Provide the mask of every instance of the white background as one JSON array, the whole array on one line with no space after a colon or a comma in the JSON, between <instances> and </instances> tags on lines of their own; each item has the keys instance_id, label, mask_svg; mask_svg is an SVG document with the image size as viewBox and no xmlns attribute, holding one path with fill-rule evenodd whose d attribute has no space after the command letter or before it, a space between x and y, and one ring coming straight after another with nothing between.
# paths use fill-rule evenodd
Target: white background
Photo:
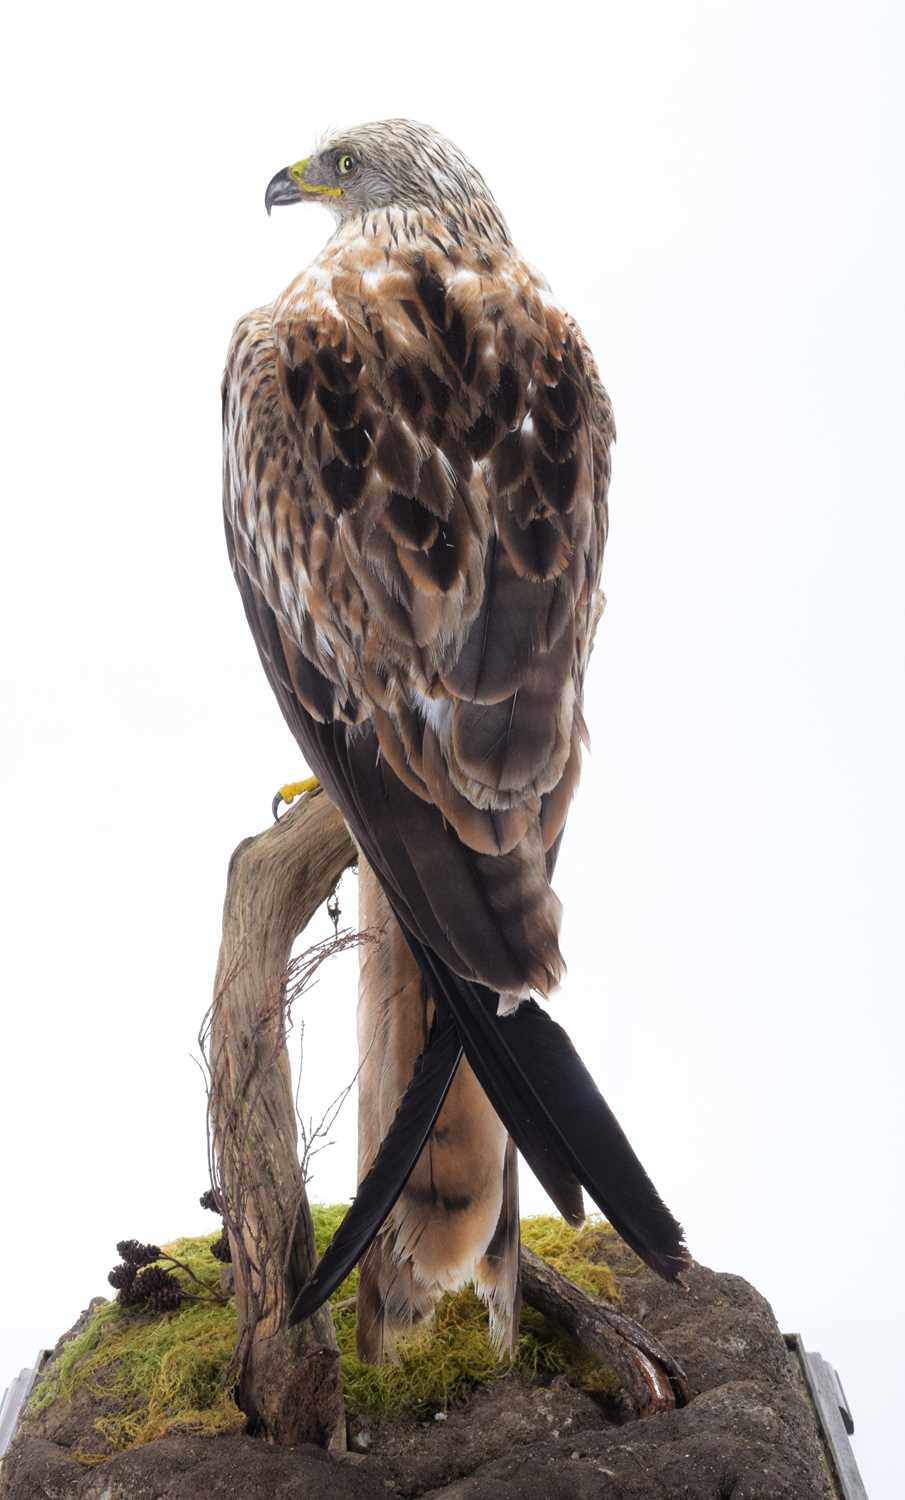
<instances>
[{"instance_id":1,"label":"white background","mask_svg":"<svg viewBox=\"0 0 905 1500\"><path fill-rule=\"evenodd\" d=\"M772 1301L780 1321L837 1364L856 1414L855 1450L872 1500L901 1496L902 1206L903 602L902 9L890 3L618 3L508 7L421 5L20 6L5 22L3 73L2 641L3 1043L0 1139L3 1155L0 1388L104 1288L116 1241L214 1229L196 1200L206 1185L202 1082L189 1056L210 989L227 857L237 840L267 824L273 787L302 769L261 672L227 566L220 519L219 374L231 326L243 311L272 297L319 248L331 225L318 206L263 214L264 185L329 126L398 114L429 120L460 142L489 178L520 245L586 329L616 406L618 430L604 617L588 683L593 748L558 871L569 973L557 1007L702 1262L749 1277ZM353 1072L354 960L336 962L307 1001L307 1095L314 1113ZM313 1194L335 1201L353 1190L354 1107L347 1107L336 1147L320 1159ZM526 1173L525 1208L544 1204Z\"/></svg>"}]
</instances>

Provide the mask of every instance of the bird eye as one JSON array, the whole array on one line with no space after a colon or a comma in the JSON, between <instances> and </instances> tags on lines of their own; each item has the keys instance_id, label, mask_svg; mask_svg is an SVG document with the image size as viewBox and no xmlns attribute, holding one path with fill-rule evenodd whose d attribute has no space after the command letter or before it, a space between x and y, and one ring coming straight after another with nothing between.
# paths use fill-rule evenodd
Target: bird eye
<instances>
[{"instance_id":1,"label":"bird eye","mask_svg":"<svg viewBox=\"0 0 905 1500\"><path fill-rule=\"evenodd\" d=\"M349 154L345 154L340 157L337 165L340 175L347 175L352 171L356 164L355 158Z\"/></svg>"}]
</instances>

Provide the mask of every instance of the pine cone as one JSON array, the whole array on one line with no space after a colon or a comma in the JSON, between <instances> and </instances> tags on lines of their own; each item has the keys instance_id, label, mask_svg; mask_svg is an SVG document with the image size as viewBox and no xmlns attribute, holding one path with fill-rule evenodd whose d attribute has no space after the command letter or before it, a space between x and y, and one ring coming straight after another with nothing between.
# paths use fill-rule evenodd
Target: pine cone
<instances>
[{"instance_id":1,"label":"pine cone","mask_svg":"<svg viewBox=\"0 0 905 1500\"><path fill-rule=\"evenodd\" d=\"M154 1312L163 1312L171 1310L179 1306L182 1296L181 1288L175 1276L160 1267L152 1266L140 1272L133 1285L133 1293L136 1300L144 1300Z\"/></svg>"},{"instance_id":2,"label":"pine cone","mask_svg":"<svg viewBox=\"0 0 905 1500\"><path fill-rule=\"evenodd\" d=\"M219 1239L213 1242L210 1247L211 1254L219 1261L226 1263L231 1262L231 1250L228 1235L225 1227Z\"/></svg>"},{"instance_id":3,"label":"pine cone","mask_svg":"<svg viewBox=\"0 0 905 1500\"><path fill-rule=\"evenodd\" d=\"M147 1265L159 1259L162 1253L158 1246L142 1243L134 1239L117 1242L117 1250L123 1260L133 1266L138 1267Z\"/></svg>"},{"instance_id":4,"label":"pine cone","mask_svg":"<svg viewBox=\"0 0 905 1500\"><path fill-rule=\"evenodd\" d=\"M220 1213L220 1208L217 1196L213 1188L209 1188L200 1198L200 1206L205 1209L212 1211L216 1213Z\"/></svg>"},{"instance_id":5,"label":"pine cone","mask_svg":"<svg viewBox=\"0 0 905 1500\"><path fill-rule=\"evenodd\" d=\"M108 1275L108 1281L111 1286L121 1290L131 1288L137 1269L131 1264L120 1264L113 1267Z\"/></svg>"}]
</instances>

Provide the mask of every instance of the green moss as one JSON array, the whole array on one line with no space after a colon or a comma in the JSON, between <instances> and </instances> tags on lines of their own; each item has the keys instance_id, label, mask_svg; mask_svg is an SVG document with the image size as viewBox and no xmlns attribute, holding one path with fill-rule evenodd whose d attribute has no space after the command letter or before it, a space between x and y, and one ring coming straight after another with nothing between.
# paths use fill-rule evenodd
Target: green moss
<instances>
[{"instance_id":1,"label":"green moss","mask_svg":"<svg viewBox=\"0 0 905 1500\"><path fill-rule=\"evenodd\" d=\"M69 1400L81 1388L97 1396L105 1412L95 1423L106 1453L83 1450L76 1455L89 1464L111 1452L134 1447L177 1429L214 1433L240 1427L244 1420L227 1389L227 1372L236 1342L236 1307L231 1299L227 1304L187 1301L175 1312L160 1316L124 1314L115 1301L96 1308L84 1330L69 1343L37 1385L27 1414L34 1419L55 1402ZM485 1307L469 1288L442 1299L430 1324L400 1343L397 1362L377 1367L363 1364L355 1357L355 1309L342 1304L356 1295L358 1271L354 1271L334 1295L334 1312L348 1412L393 1415L406 1410L442 1409L462 1391L492 1379L511 1365L497 1359L488 1339ZM555 1217L523 1220L523 1242L583 1288L612 1300L617 1294L617 1284L604 1259L614 1240L611 1228L595 1218L577 1232ZM587 1391L610 1394L616 1386L610 1373L589 1359L577 1344L528 1307L523 1312L520 1338L511 1366L534 1378L560 1374ZM206 1287L218 1289L220 1266L209 1253L215 1235L175 1241L164 1249L188 1266ZM316 1246L322 1252L345 1213L345 1205L313 1206ZM175 1273L187 1292L199 1291L182 1271Z\"/></svg>"},{"instance_id":2,"label":"green moss","mask_svg":"<svg viewBox=\"0 0 905 1500\"><path fill-rule=\"evenodd\" d=\"M48 1371L39 1378L34 1388L28 1408L28 1417L37 1416L59 1399L69 1399L79 1384L84 1361L96 1350L104 1335L105 1325L118 1315L114 1302L95 1309L84 1330L65 1344L59 1357L53 1362Z\"/></svg>"}]
</instances>

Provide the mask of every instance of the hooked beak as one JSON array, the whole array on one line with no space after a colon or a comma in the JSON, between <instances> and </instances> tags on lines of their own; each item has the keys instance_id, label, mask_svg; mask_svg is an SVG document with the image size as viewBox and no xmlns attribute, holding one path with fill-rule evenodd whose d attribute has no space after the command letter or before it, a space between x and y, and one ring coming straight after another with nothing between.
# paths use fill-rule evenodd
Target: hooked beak
<instances>
[{"instance_id":1,"label":"hooked beak","mask_svg":"<svg viewBox=\"0 0 905 1500\"><path fill-rule=\"evenodd\" d=\"M342 189L325 184L313 183L306 180L306 170L310 159L307 158L279 172L273 177L267 187L265 195L265 207L269 216L273 207L303 201L307 198L317 196L342 197Z\"/></svg>"},{"instance_id":2,"label":"hooked beak","mask_svg":"<svg viewBox=\"0 0 905 1500\"><path fill-rule=\"evenodd\" d=\"M265 206L269 217L273 207L300 201L304 195L302 191L288 168L277 173L268 184L265 195Z\"/></svg>"}]
</instances>

